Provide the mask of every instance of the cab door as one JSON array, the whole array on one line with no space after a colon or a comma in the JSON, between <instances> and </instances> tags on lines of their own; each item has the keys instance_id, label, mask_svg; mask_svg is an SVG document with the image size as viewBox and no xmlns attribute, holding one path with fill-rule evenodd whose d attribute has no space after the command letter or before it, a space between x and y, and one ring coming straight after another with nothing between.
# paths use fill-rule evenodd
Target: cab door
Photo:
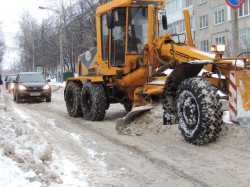
<instances>
[{"instance_id":1,"label":"cab door","mask_svg":"<svg viewBox=\"0 0 250 187\"><path fill-rule=\"evenodd\" d=\"M126 44L126 35L127 37L126 30L126 13L127 9L125 8L121 8L114 10L112 14L113 14L113 22L114 26L111 31L111 44L110 57L111 55L110 61L110 65L113 67L124 67L125 65Z\"/></svg>"}]
</instances>

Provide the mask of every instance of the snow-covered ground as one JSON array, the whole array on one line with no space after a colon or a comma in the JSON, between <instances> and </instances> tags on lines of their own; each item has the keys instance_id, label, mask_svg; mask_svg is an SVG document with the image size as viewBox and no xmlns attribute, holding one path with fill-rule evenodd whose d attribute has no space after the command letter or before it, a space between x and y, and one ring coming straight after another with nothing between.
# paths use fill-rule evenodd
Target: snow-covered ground
<instances>
[{"instance_id":1,"label":"snow-covered ground","mask_svg":"<svg viewBox=\"0 0 250 187\"><path fill-rule=\"evenodd\" d=\"M55 186L87 186L87 182L84 181L88 174L83 172L69 160L62 155L54 153L49 143L40 131L39 125L28 115L16 107L10 108L8 107L3 94L3 95L0 99L0 152L0 187L25 187L29 186L33 187L48 186L48 185ZM51 82L55 90L58 87L63 87L65 83L59 83ZM73 173L79 173L82 178L77 178L73 176ZM13 117L13 114L18 117L17 118Z\"/></svg>"},{"instance_id":2,"label":"snow-covered ground","mask_svg":"<svg viewBox=\"0 0 250 187\"><path fill-rule=\"evenodd\" d=\"M8 99L4 96L10 97L10 95L4 95L0 99L0 187L25 187L29 186L33 187L52 186L80 187L89 186L89 180L95 175L96 167L93 172L88 169L82 169L87 166L81 166L72 161L69 156L64 153L57 150L46 137L47 132L42 128L30 113L26 113L20 109L21 105L12 104L13 100ZM134 132L130 135L141 136L145 130L153 136L158 134L164 137L166 133L172 132L169 141L178 139L181 146L183 138L179 134L175 126L156 126L161 122L162 118L159 111L162 108L158 107L157 109L138 119L133 122L130 129L134 128ZM250 140L248 134L249 130L242 130L230 121L228 112L224 112L223 120L228 126L224 128L233 127L222 132L222 137L217 149L213 148L218 145L212 145L208 150L212 148L212 152L218 150L219 154L222 147L227 147L223 143L230 139L229 144L234 147L245 149L247 146L246 141ZM86 151L90 158L94 158L88 162L101 166L99 179L107 177L106 181L109 180L110 175L119 176L126 176L127 171L119 165L120 168L108 173L106 164L102 159L106 153L99 153L88 147ZM53 119L47 119L49 122L49 127L52 132L59 129L59 133L63 136L68 137L78 144L82 147L82 135L77 134L72 132L68 133L58 128ZM113 124L116 116L108 114L106 120L108 123L104 122L107 129L108 134L112 134L111 130L113 126L107 127L111 123ZM65 83L57 83L52 80L53 91L65 86ZM205 148L197 148L201 157ZM107 186L100 183L95 183L91 186ZM193 146L184 143L184 146L191 147L190 150L195 149ZM115 150L110 155L115 156L117 148L109 148ZM128 143L127 136L119 138L123 140ZM248 158L248 153L244 152L245 158L246 162ZM54 102L57 93L52 96L52 102ZM101 155L100 159L95 158L97 154ZM227 167L228 164L223 164L222 168ZM112 107L110 110L121 110ZM245 184L249 177L241 183ZM229 135L236 138L228 139ZM112 184L112 186L125 186L123 185L118 185ZM240 133L242 134L242 139L239 139ZM134 154L129 153L129 158ZM176 181L175 176L171 180ZM91 142L92 146L97 143ZM108 139L109 142L114 137ZM131 145L135 142L131 140ZM211 154L210 157L217 155ZM180 174L176 175L177 179ZM135 127L142 127L144 125L141 129ZM130 169L132 165L128 165ZM118 177L117 181L121 180ZM156 176L160 175L156 173ZM97 127L101 129L102 127ZM143 162L143 167L145 166Z\"/></svg>"}]
</instances>

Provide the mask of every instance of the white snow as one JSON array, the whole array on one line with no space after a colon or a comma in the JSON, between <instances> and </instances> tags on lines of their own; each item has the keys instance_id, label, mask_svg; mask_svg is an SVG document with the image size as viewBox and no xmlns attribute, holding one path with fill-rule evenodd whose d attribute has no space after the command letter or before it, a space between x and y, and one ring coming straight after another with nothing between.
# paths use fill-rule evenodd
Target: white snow
<instances>
[{"instance_id":1,"label":"white snow","mask_svg":"<svg viewBox=\"0 0 250 187\"><path fill-rule=\"evenodd\" d=\"M12 115L10 115L13 111L9 111L3 97L0 100L0 180L0 187L38 187L51 185L52 186L67 186L74 187L79 186L83 187L88 186L88 179L89 175L93 175L93 173L88 173L88 170L82 170L64 155L57 152L53 151L49 142L43 137L39 131L39 124L27 114L18 108L17 107L13 107L15 114L18 115L20 120L13 119ZM87 149L86 151L96 164L100 165L104 168L107 167L103 159L107 155L104 153L98 153L93 149ZM81 144L81 140L85 138L78 134L65 132L62 131L62 135L68 133L72 140ZM163 115L156 111L156 115L152 110L150 120L161 121ZM58 129L58 128L53 119L47 119L52 128ZM224 121L227 123L231 123L229 120L229 113L224 111ZM51 83L55 87L64 87L66 83L57 83L53 81ZM102 155L102 159L96 157L101 154ZM77 172L77 177L73 174ZM92 142L93 146L96 142Z\"/></svg>"},{"instance_id":2,"label":"white snow","mask_svg":"<svg viewBox=\"0 0 250 187\"><path fill-rule=\"evenodd\" d=\"M39 132L39 124L28 115L13 105L12 111L9 109L3 97L1 97L0 100L0 174L0 187L26 187L57 186L79 186L83 187L88 186L88 171L82 171L79 167L59 153L55 153L52 149L49 142L44 138L41 132ZM80 136L72 133L72 138L76 141L80 141ZM52 81L55 87L63 87L65 83L58 84ZM53 127L54 120L50 119L53 128L56 128L55 123ZM18 117L13 119L13 111ZM73 174L77 172L77 177ZM106 164L102 163L100 164L104 165Z\"/></svg>"}]
</instances>

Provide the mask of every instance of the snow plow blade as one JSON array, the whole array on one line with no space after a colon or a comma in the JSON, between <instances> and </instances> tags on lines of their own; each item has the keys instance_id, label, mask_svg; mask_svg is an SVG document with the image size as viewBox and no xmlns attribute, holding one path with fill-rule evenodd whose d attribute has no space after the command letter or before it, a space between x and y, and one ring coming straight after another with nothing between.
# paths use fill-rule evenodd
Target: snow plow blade
<instances>
[{"instance_id":1,"label":"snow plow blade","mask_svg":"<svg viewBox=\"0 0 250 187\"><path fill-rule=\"evenodd\" d=\"M149 106L138 106L140 107L136 107L125 116L125 117L117 119L116 124L116 130L118 134L122 134L123 129L127 127L131 122L132 121L138 116L154 108L155 107Z\"/></svg>"}]
</instances>

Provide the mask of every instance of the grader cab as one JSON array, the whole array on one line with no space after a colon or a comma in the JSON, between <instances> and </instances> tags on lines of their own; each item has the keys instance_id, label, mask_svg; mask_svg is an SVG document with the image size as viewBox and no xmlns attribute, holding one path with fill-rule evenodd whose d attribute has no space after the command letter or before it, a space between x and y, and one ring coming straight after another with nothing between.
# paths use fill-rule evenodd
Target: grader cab
<instances>
[{"instance_id":1,"label":"grader cab","mask_svg":"<svg viewBox=\"0 0 250 187\"><path fill-rule=\"evenodd\" d=\"M68 79L65 88L65 99L68 112L70 116L77 117L83 116L86 120L95 121L100 121L105 118L105 114L111 103L121 103L127 111L131 111L126 117L117 121L116 129L119 134L132 119L142 111L151 110L150 101L163 99L163 124L179 124L179 128L186 141L194 144L201 145L214 141L219 135L223 122L219 91L224 93L223 99L236 100L230 92L231 80L230 76L234 71L235 79L235 87L235 92L242 95L242 103L235 105L237 113L237 106L242 105L247 114L250 110L249 102L249 94L249 82L244 79L249 76L250 57L223 58L223 46L214 46L214 53L207 53L194 47L191 37L188 13L184 11L187 31L188 44L175 42L170 34L159 34L168 27L165 12L165 0L114 0L97 8L96 19L97 47L90 50L79 56L77 64L78 68L78 77ZM236 61L240 61L243 66L237 67ZM171 74L166 74L165 70L170 70Z\"/></svg>"}]
</instances>

